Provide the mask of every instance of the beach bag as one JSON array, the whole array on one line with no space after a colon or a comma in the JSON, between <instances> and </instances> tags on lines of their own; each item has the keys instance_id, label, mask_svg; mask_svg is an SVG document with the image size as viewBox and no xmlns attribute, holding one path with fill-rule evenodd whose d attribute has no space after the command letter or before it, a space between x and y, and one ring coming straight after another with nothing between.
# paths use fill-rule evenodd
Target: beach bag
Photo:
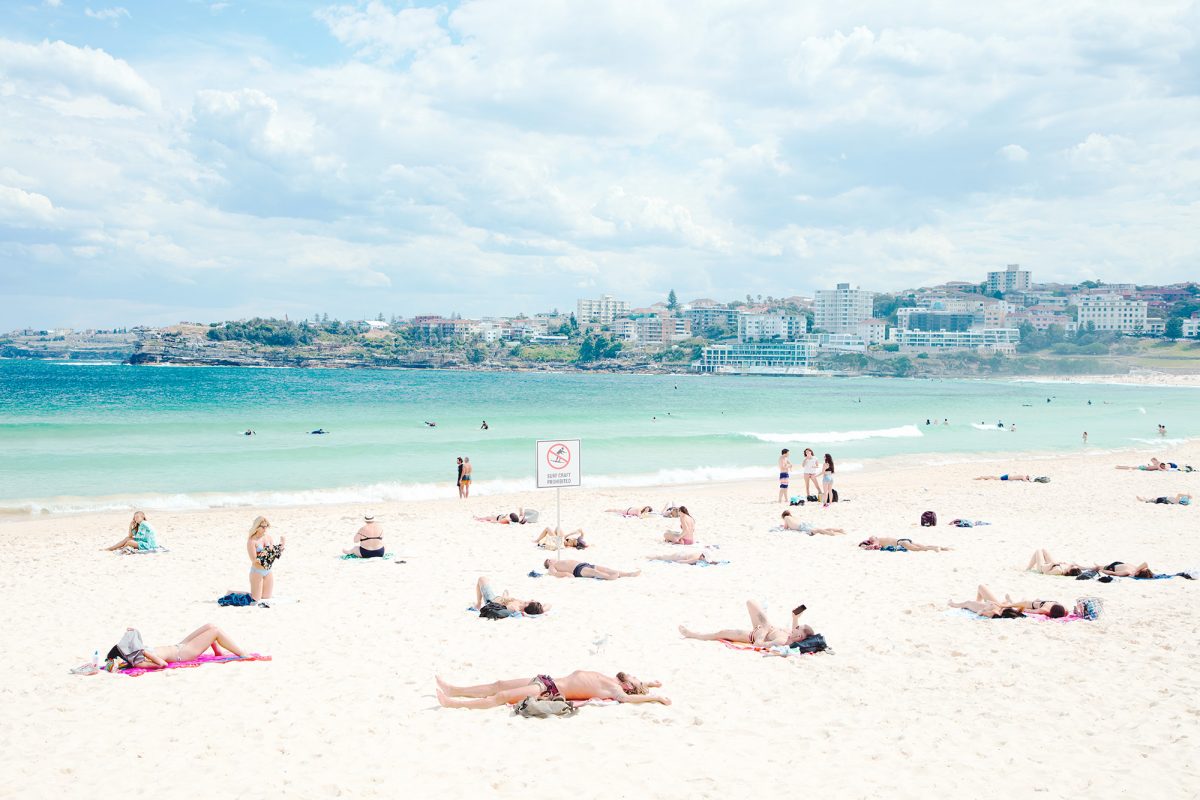
<instances>
[{"instance_id":1,"label":"beach bag","mask_svg":"<svg viewBox=\"0 0 1200 800\"><path fill-rule=\"evenodd\" d=\"M1096 620L1102 612L1103 606L1103 602L1101 598L1092 597L1078 598L1075 607L1075 614L1083 619L1092 620Z\"/></svg>"},{"instance_id":2,"label":"beach bag","mask_svg":"<svg viewBox=\"0 0 1200 800\"><path fill-rule=\"evenodd\" d=\"M931 511L927 511L922 513L920 520L920 525L923 527L932 527L937 525L937 517L935 512Z\"/></svg>"},{"instance_id":3,"label":"beach bag","mask_svg":"<svg viewBox=\"0 0 1200 800\"><path fill-rule=\"evenodd\" d=\"M789 505L794 506L801 506L805 505L805 500L797 496L792 496L789 501Z\"/></svg>"},{"instance_id":4,"label":"beach bag","mask_svg":"<svg viewBox=\"0 0 1200 800\"><path fill-rule=\"evenodd\" d=\"M806 499L809 502L818 502L820 498L818 497L820 496L811 495L813 496L807 496Z\"/></svg>"},{"instance_id":5,"label":"beach bag","mask_svg":"<svg viewBox=\"0 0 1200 800\"><path fill-rule=\"evenodd\" d=\"M133 667L145 659L144 654L144 645L139 631L132 629L128 629L116 645L108 652L106 659L121 658L129 667Z\"/></svg>"},{"instance_id":6,"label":"beach bag","mask_svg":"<svg viewBox=\"0 0 1200 800\"><path fill-rule=\"evenodd\" d=\"M504 619L515 615L515 612L513 612L504 605L493 601L489 601L480 608L479 615L481 618L492 619Z\"/></svg>"},{"instance_id":7,"label":"beach bag","mask_svg":"<svg viewBox=\"0 0 1200 800\"><path fill-rule=\"evenodd\" d=\"M578 708L572 705L566 699L559 698L526 698L514 707L514 715L531 718L570 717L578 712Z\"/></svg>"},{"instance_id":8,"label":"beach bag","mask_svg":"<svg viewBox=\"0 0 1200 800\"><path fill-rule=\"evenodd\" d=\"M831 502L835 503L839 501L839 497L838 490L832 488L831 493Z\"/></svg>"},{"instance_id":9,"label":"beach bag","mask_svg":"<svg viewBox=\"0 0 1200 800\"><path fill-rule=\"evenodd\" d=\"M539 511L531 509L526 509L524 512L524 516L526 523L536 523L539 519Z\"/></svg>"},{"instance_id":10,"label":"beach bag","mask_svg":"<svg viewBox=\"0 0 1200 800\"><path fill-rule=\"evenodd\" d=\"M251 595L247 593L231 592L217 600L219 606L230 606L239 607L252 605L254 601Z\"/></svg>"},{"instance_id":11,"label":"beach bag","mask_svg":"<svg viewBox=\"0 0 1200 800\"><path fill-rule=\"evenodd\" d=\"M790 648L797 653L804 654L811 654L821 652L828 650L827 643L822 634L815 634L799 641L791 643Z\"/></svg>"}]
</instances>

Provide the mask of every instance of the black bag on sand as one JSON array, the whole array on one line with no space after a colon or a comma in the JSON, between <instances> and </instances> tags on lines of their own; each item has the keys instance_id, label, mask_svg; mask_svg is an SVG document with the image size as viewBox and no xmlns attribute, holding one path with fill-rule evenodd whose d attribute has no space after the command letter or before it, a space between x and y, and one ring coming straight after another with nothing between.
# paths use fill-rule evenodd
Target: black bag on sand
<instances>
[{"instance_id":1,"label":"black bag on sand","mask_svg":"<svg viewBox=\"0 0 1200 800\"><path fill-rule=\"evenodd\" d=\"M790 648L797 653L804 654L812 654L829 650L826 640L821 634L814 634L804 639L791 643Z\"/></svg>"},{"instance_id":2,"label":"black bag on sand","mask_svg":"<svg viewBox=\"0 0 1200 800\"><path fill-rule=\"evenodd\" d=\"M831 489L831 502L835 503L839 501L839 495L837 489Z\"/></svg>"},{"instance_id":3,"label":"black bag on sand","mask_svg":"<svg viewBox=\"0 0 1200 800\"><path fill-rule=\"evenodd\" d=\"M937 517L935 512L931 511L927 511L922 513L920 520L921 527L932 527L937 525Z\"/></svg>"}]
</instances>

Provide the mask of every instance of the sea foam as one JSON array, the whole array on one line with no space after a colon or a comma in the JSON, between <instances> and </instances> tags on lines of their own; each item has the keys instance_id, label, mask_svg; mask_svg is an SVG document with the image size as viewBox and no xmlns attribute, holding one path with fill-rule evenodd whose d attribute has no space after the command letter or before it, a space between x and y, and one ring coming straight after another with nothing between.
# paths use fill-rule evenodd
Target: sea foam
<instances>
[{"instance_id":1,"label":"sea foam","mask_svg":"<svg viewBox=\"0 0 1200 800\"><path fill-rule=\"evenodd\" d=\"M883 429L837 432L839 431L791 433L766 433L746 432L741 435L761 441L775 443L833 443L859 441L877 438L918 438L924 436L916 425L906 425L898 427Z\"/></svg>"}]
</instances>

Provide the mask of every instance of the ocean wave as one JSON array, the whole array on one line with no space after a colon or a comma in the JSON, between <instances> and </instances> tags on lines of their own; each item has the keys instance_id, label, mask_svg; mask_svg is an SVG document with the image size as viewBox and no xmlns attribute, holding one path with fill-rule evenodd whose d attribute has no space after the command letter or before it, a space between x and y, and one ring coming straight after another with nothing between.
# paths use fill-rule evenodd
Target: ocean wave
<instances>
[{"instance_id":1,"label":"ocean wave","mask_svg":"<svg viewBox=\"0 0 1200 800\"><path fill-rule=\"evenodd\" d=\"M971 423L971 427L978 430L989 431L1007 431L1007 428L985 423Z\"/></svg>"},{"instance_id":2,"label":"ocean wave","mask_svg":"<svg viewBox=\"0 0 1200 800\"><path fill-rule=\"evenodd\" d=\"M835 431L798 433L767 433L745 432L740 435L761 441L775 443L837 443L880 438L916 438L924 436L916 425L906 425L899 427L884 429L839 432Z\"/></svg>"},{"instance_id":3,"label":"ocean wave","mask_svg":"<svg viewBox=\"0 0 1200 800\"><path fill-rule=\"evenodd\" d=\"M408 502L453 498L454 488L444 483L380 483L374 484L323 489L243 492L231 493L182 493L89 497L59 497L14 501L0 501L0 519L48 514L68 514L165 510L181 511L244 507L265 508L270 507ZM665 469L650 473L622 475L599 475L585 477L583 488L628 488L766 479L774 477L776 471L759 467L700 467L685 469ZM533 478L479 481L472 485L472 496L500 495L537 490ZM842 471L861 469L862 464L845 464L838 467Z\"/></svg>"},{"instance_id":4,"label":"ocean wave","mask_svg":"<svg viewBox=\"0 0 1200 800\"><path fill-rule=\"evenodd\" d=\"M1187 443L1189 440L1185 438L1165 438L1161 437L1153 438L1144 438L1130 437L1129 441L1147 444L1148 445L1179 445Z\"/></svg>"}]
</instances>

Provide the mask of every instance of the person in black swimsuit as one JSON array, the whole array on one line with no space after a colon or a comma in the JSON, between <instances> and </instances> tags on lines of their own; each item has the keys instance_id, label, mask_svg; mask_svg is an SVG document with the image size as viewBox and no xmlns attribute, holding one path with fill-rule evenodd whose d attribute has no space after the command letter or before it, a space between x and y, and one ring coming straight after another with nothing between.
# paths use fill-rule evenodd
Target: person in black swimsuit
<instances>
[{"instance_id":1,"label":"person in black swimsuit","mask_svg":"<svg viewBox=\"0 0 1200 800\"><path fill-rule=\"evenodd\" d=\"M640 575L640 570L625 572L584 562L569 560L559 560L548 559L543 562L549 574L555 577L595 578L605 580L614 580L626 577L635 577Z\"/></svg>"},{"instance_id":2,"label":"person in black swimsuit","mask_svg":"<svg viewBox=\"0 0 1200 800\"><path fill-rule=\"evenodd\" d=\"M381 526L376 520L374 514L369 513L364 515L364 524L354 536L354 545L350 548L343 551L347 555L355 555L362 558L384 557L385 549L383 542L383 530ZM366 542L371 542L370 546Z\"/></svg>"}]
</instances>

